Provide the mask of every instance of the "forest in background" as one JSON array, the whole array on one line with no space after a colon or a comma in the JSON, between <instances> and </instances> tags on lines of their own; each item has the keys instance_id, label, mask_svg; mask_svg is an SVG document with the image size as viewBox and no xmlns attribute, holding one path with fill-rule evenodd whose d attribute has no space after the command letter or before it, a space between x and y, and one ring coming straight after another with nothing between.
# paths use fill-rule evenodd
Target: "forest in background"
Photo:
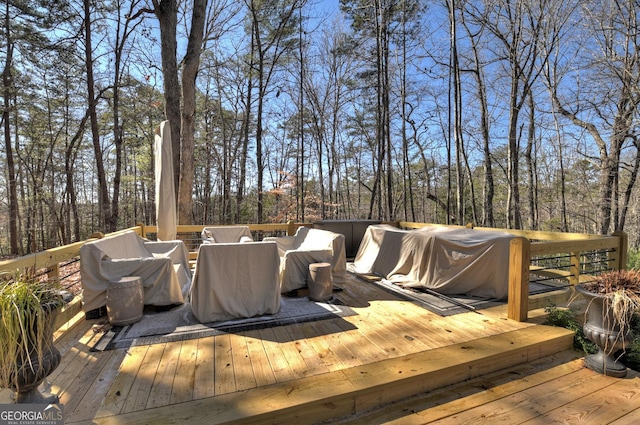
<instances>
[{"instance_id":1,"label":"forest in background","mask_svg":"<svg viewBox=\"0 0 640 425\"><path fill-rule=\"evenodd\" d=\"M638 134L640 2L629 0L334 0L108 0L7 0L0 2L2 85L0 217L0 254L22 254L82 239L96 231L112 231L138 223L155 224L153 145L155 128L166 118L171 122L179 224L251 223L365 218L443 223L473 223L480 226L599 233L626 230L633 248L639 245L640 207L636 182L640 159Z\"/></svg>"}]
</instances>

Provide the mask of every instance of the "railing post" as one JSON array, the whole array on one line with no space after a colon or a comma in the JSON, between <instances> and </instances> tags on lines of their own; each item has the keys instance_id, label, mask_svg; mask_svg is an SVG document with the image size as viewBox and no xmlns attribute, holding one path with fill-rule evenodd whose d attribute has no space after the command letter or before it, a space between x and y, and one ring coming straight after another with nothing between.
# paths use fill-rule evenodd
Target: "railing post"
<instances>
[{"instance_id":1,"label":"railing post","mask_svg":"<svg viewBox=\"0 0 640 425\"><path fill-rule=\"evenodd\" d=\"M627 269L628 253L628 236L626 232L622 231L617 231L612 234L619 238L619 242L616 255L611 264L610 262L610 268L620 270Z\"/></svg>"},{"instance_id":2,"label":"railing post","mask_svg":"<svg viewBox=\"0 0 640 425\"><path fill-rule=\"evenodd\" d=\"M570 270L569 283L574 286L580 282L580 258L581 252L570 252Z\"/></svg>"},{"instance_id":3,"label":"railing post","mask_svg":"<svg viewBox=\"0 0 640 425\"><path fill-rule=\"evenodd\" d=\"M296 226L294 221L290 220L287 224L287 235L290 236L294 236L296 232Z\"/></svg>"},{"instance_id":4,"label":"railing post","mask_svg":"<svg viewBox=\"0 0 640 425\"><path fill-rule=\"evenodd\" d=\"M521 237L515 237L510 241L509 262L508 313L508 318L516 321L525 322L528 316L529 278L530 254L530 242L527 238Z\"/></svg>"},{"instance_id":5,"label":"railing post","mask_svg":"<svg viewBox=\"0 0 640 425\"><path fill-rule=\"evenodd\" d=\"M146 234L145 225L142 223L137 223L136 226L139 227L138 234L139 232L140 237L145 238L146 238Z\"/></svg>"},{"instance_id":6,"label":"railing post","mask_svg":"<svg viewBox=\"0 0 640 425\"><path fill-rule=\"evenodd\" d=\"M47 274L48 280L60 281L59 280L59 263L55 263L50 266L47 270Z\"/></svg>"}]
</instances>

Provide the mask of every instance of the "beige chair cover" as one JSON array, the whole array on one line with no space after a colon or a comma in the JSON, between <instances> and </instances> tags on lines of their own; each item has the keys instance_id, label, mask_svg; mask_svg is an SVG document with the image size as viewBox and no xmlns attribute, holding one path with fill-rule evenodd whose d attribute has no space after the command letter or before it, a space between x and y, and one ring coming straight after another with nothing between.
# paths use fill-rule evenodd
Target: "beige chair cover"
<instances>
[{"instance_id":1,"label":"beige chair cover","mask_svg":"<svg viewBox=\"0 0 640 425\"><path fill-rule=\"evenodd\" d=\"M397 274L408 274L413 264L413 252L406 248L410 245L408 241L411 237L411 233L389 225L381 224L379 225L370 225L366 231L354 260L354 268L357 273L373 273L384 277L388 277Z\"/></svg>"},{"instance_id":2,"label":"beige chair cover","mask_svg":"<svg viewBox=\"0 0 640 425\"><path fill-rule=\"evenodd\" d=\"M106 305L106 292L110 282L126 276L140 276L144 289L144 304L161 306L175 304L182 304L191 280L187 249L182 241L146 242L133 231L126 231L84 244L80 249L80 269L83 291L83 310L87 312Z\"/></svg>"},{"instance_id":3,"label":"beige chair cover","mask_svg":"<svg viewBox=\"0 0 640 425\"><path fill-rule=\"evenodd\" d=\"M252 235L248 226L214 226L212 227L205 227L201 234L203 243L226 243L249 242L253 241Z\"/></svg>"},{"instance_id":4,"label":"beige chair cover","mask_svg":"<svg viewBox=\"0 0 640 425\"><path fill-rule=\"evenodd\" d=\"M324 230L305 227L300 227L294 236L265 238L264 241L276 241L281 259L280 266L281 289L282 293L305 287L309 269L309 264L327 262L331 264L334 277L340 277L346 270L346 260L345 239L344 235Z\"/></svg>"},{"instance_id":5,"label":"beige chair cover","mask_svg":"<svg viewBox=\"0 0 640 425\"><path fill-rule=\"evenodd\" d=\"M276 244L272 242L251 242L242 244L234 243L226 243L204 244L200 245L191 292L191 308L194 315L201 323L206 323L267 314L274 314L280 310L280 296L278 274L279 259Z\"/></svg>"},{"instance_id":6,"label":"beige chair cover","mask_svg":"<svg viewBox=\"0 0 640 425\"><path fill-rule=\"evenodd\" d=\"M354 270L358 273L372 273L377 274L403 286L428 288L443 294L453 295L460 294L499 299L506 298L508 294L509 246L513 235L505 232L431 226L409 231L399 229L386 225L373 225L368 228L354 261Z\"/></svg>"}]
</instances>

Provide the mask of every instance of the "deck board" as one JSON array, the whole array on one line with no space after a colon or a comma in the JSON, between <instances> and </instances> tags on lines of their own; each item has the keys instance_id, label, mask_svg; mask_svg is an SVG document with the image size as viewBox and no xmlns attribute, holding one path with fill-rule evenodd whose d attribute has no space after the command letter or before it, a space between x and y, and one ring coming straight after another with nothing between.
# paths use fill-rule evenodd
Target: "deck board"
<instances>
[{"instance_id":1,"label":"deck board","mask_svg":"<svg viewBox=\"0 0 640 425\"><path fill-rule=\"evenodd\" d=\"M291 341L303 362L302 368L306 366L305 376L330 372L333 368L334 361L328 358L329 350L318 343L315 336L315 332L309 332L311 325L308 323L303 323L281 328L277 331L281 334L282 341ZM306 328L307 332L303 332Z\"/></svg>"},{"instance_id":2,"label":"deck board","mask_svg":"<svg viewBox=\"0 0 640 425\"><path fill-rule=\"evenodd\" d=\"M640 416L640 412L637 411L640 400L640 379L629 379L625 380L615 379L587 379L589 393L579 397L563 397L563 404L553 409L544 412L544 418L548 419L549 423L569 418L579 423L588 423L592 424L605 423L633 412L637 420ZM581 373L587 375L594 375L584 368ZM526 423L532 424L537 417L531 417Z\"/></svg>"},{"instance_id":3,"label":"deck board","mask_svg":"<svg viewBox=\"0 0 640 425\"><path fill-rule=\"evenodd\" d=\"M214 354L215 358L214 369L215 395L220 395L235 392L236 388L234 374L234 367L231 342L230 340L232 335L226 334L215 336L215 349Z\"/></svg>"},{"instance_id":4,"label":"deck board","mask_svg":"<svg viewBox=\"0 0 640 425\"><path fill-rule=\"evenodd\" d=\"M215 394L215 337L207 337L198 339L198 350L196 360L196 373L194 382L193 397L195 399L199 399L209 397L213 397Z\"/></svg>"},{"instance_id":5,"label":"deck board","mask_svg":"<svg viewBox=\"0 0 640 425\"><path fill-rule=\"evenodd\" d=\"M258 387L265 386L276 383L277 382L275 374L270 365L268 354L261 340L257 330L253 330L244 333L246 340L252 367L253 374Z\"/></svg>"},{"instance_id":6,"label":"deck board","mask_svg":"<svg viewBox=\"0 0 640 425\"><path fill-rule=\"evenodd\" d=\"M381 348L370 340L367 335L362 333L352 322L345 319L333 321L338 328L343 329L339 337L341 342L346 348L348 352L355 353L361 364L369 363L381 360L388 357L387 356L386 352Z\"/></svg>"},{"instance_id":7,"label":"deck board","mask_svg":"<svg viewBox=\"0 0 640 425\"><path fill-rule=\"evenodd\" d=\"M122 350L127 357L127 360L122 362L119 366L117 375L113 380L96 416L100 417L118 414L123 411L125 403L128 400L139 370L149 348L149 346L132 347L128 350Z\"/></svg>"},{"instance_id":8,"label":"deck board","mask_svg":"<svg viewBox=\"0 0 640 425\"><path fill-rule=\"evenodd\" d=\"M170 401L170 404L180 403L193 400L194 387L195 383L195 376L197 368L198 339L192 340L184 340L182 344L174 378Z\"/></svg>"},{"instance_id":9,"label":"deck board","mask_svg":"<svg viewBox=\"0 0 640 425\"><path fill-rule=\"evenodd\" d=\"M247 389L254 388L257 386L251 363L250 353L247 344L246 337L241 333L230 339L233 357L234 375L236 383L236 387L239 392Z\"/></svg>"},{"instance_id":10,"label":"deck board","mask_svg":"<svg viewBox=\"0 0 640 425\"><path fill-rule=\"evenodd\" d=\"M336 320L327 320L310 323L311 330L307 338L311 338L311 335L321 335L322 337L316 336L317 340L316 343L321 343L327 346L330 351L339 359L340 365L344 368L348 368L358 366L362 364L362 358L357 350L351 351L345 342L351 338L336 322Z\"/></svg>"},{"instance_id":11,"label":"deck board","mask_svg":"<svg viewBox=\"0 0 640 425\"><path fill-rule=\"evenodd\" d=\"M65 412L72 412L69 414L78 420L90 420L96 415L96 406L100 405L108 393L112 383L119 374L119 365L122 364L126 352L122 351L115 351L111 357L105 356L105 361L100 369L96 368L96 372L93 378L83 375L78 376L80 380L85 379L90 385L88 386L84 396L75 406L71 403L65 403ZM73 407L72 411L68 410Z\"/></svg>"},{"instance_id":12,"label":"deck board","mask_svg":"<svg viewBox=\"0 0 640 425\"><path fill-rule=\"evenodd\" d=\"M173 390L173 385L178 363L180 359L180 355L182 342L166 344L159 362L156 374L153 378L153 381L149 392L149 396L145 407L148 409L170 404L171 397Z\"/></svg>"},{"instance_id":13,"label":"deck board","mask_svg":"<svg viewBox=\"0 0 640 425\"><path fill-rule=\"evenodd\" d=\"M273 341L279 345L283 352L295 379L317 374L329 372L327 367L317 356L312 347L303 339L298 340L292 339L290 335L285 327L276 327L269 330L275 340Z\"/></svg>"},{"instance_id":14,"label":"deck board","mask_svg":"<svg viewBox=\"0 0 640 425\"><path fill-rule=\"evenodd\" d=\"M564 351L549 358L491 374L457 385L433 391L427 394L416 395L415 397L367 413L355 418L339 421L343 425L366 425L372 423L382 423L390 425L416 425L435 422L475 408L482 409L485 404L523 392L537 385L544 385L560 377L565 376L583 368L581 361L575 361L578 356L575 352Z\"/></svg>"},{"instance_id":15,"label":"deck board","mask_svg":"<svg viewBox=\"0 0 640 425\"><path fill-rule=\"evenodd\" d=\"M602 385L600 377L588 372L582 374L580 370L565 376L556 378L552 384L536 386L490 402L474 409L458 413L433 423L438 425L451 424L490 424L502 421L506 418L513 423L522 423L536 418L541 414L562 406L575 398L579 398L589 395L598 387Z\"/></svg>"},{"instance_id":16,"label":"deck board","mask_svg":"<svg viewBox=\"0 0 640 425\"><path fill-rule=\"evenodd\" d=\"M147 403L154 379L160 363L165 346L165 344L157 344L149 346L137 372L135 379L123 406L121 413L143 410ZM133 359L127 359L127 362L131 362Z\"/></svg>"},{"instance_id":17,"label":"deck board","mask_svg":"<svg viewBox=\"0 0 640 425\"><path fill-rule=\"evenodd\" d=\"M346 367L341 360L340 356L335 353L329 345L330 339L324 337L321 329L314 327L314 323L303 323L298 325L289 327L286 329L291 337L295 342L297 346L301 347L301 353L305 352L305 361L308 362L314 361L323 365L319 370L323 370L327 372L331 372L344 369ZM321 320L319 323L326 322Z\"/></svg>"},{"instance_id":18,"label":"deck board","mask_svg":"<svg viewBox=\"0 0 640 425\"><path fill-rule=\"evenodd\" d=\"M264 347L268 360L277 382L284 382L292 380L302 375L305 371L301 370L292 370L289 362L295 363L295 359L289 359L286 357L292 355L290 347L285 347L277 341L272 329L259 329L258 334Z\"/></svg>"},{"instance_id":19,"label":"deck board","mask_svg":"<svg viewBox=\"0 0 640 425\"><path fill-rule=\"evenodd\" d=\"M106 356L95 357L88 348L93 342L98 340L100 336L88 330L82 337L76 345L69 350L61 359L61 363L58 367L48 378L52 385L52 392L58 394L61 403L65 404L72 412L80 401L80 397L76 394L84 395L88 387L96 377L96 364L104 362L115 353L110 353Z\"/></svg>"}]
</instances>

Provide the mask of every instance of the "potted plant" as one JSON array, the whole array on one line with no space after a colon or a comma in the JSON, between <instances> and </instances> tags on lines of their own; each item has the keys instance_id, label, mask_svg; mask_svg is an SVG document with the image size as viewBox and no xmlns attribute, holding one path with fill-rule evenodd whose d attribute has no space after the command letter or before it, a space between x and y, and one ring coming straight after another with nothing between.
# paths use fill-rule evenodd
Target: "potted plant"
<instances>
[{"instance_id":1,"label":"potted plant","mask_svg":"<svg viewBox=\"0 0 640 425\"><path fill-rule=\"evenodd\" d=\"M0 282L0 387L13 389L16 393L15 403L52 403L58 401L56 396L46 397L39 392L38 386L60 363L60 354L53 344L53 328L59 309L63 304L63 298L55 283L41 282L32 275L17 274Z\"/></svg>"},{"instance_id":2,"label":"potted plant","mask_svg":"<svg viewBox=\"0 0 640 425\"><path fill-rule=\"evenodd\" d=\"M625 350L631 342L631 321L634 314L640 311L640 270L617 270L598 275L591 281L580 284L576 286L577 291L583 295L587 302L586 311L586 319L583 330L586 337L599 347L598 353L585 356L585 363L588 368L609 376L622 377L626 376L627 369L615 355L621 350Z\"/></svg>"}]
</instances>

